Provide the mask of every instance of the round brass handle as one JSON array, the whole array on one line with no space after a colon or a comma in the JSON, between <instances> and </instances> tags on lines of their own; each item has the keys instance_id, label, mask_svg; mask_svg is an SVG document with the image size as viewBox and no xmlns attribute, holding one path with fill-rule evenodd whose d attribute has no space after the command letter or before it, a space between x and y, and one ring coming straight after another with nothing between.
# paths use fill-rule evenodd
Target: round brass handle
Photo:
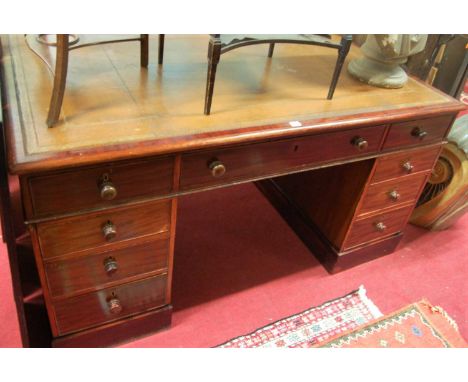
<instances>
[{"instance_id":1,"label":"round brass handle","mask_svg":"<svg viewBox=\"0 0 468 382\"><path fill-rule=\"evenodd\" d=\"M377 231L383 232L387 227L386 226L383 222L379 222L375 224L375 229L376 227Z\"/></svg>"},{"instance_id":2,"label":"round brass handle","mask_svg":"<svg viewBox=\"0 0 468 382\"><path fill-rule=\"evenodd\" d=\"M110 275L114 274L117 270L118 269L118 265L116 259L113 257L109 257L104 260L104 269L107 274Z\"/></svg>"},{"instance_id":3,"label":"round brass handle","mask_svg":"<svg viewBox=\"0 0 468 382\"><path fill-rule=\"evenodd\" d=\"M220 161L218 160L214 160L209 164L209 168L211 171L212 176L216 178L222 177L226 172L226 168L224 164Z\"/></svg>"},{"instance_id":4,"label":"round brass handle","mask_svg":"<svg viewBox=\"0 0 468 382\"><path fill-rule=\"evenodd\" d=\"M404 163L403 162L402 166L405 171L409 173L411 173L413 171L414 167L411 163L412 162L408 161Z\"/></svg>"},{"instance_id":5,"label":"round brass handle","mask_svg":"<svg viewBox=\"0 0 468 382\"><path fill-rule=\"evenodd\" d=\"M117 233L116 227L111 221L107 221L102 228L102 230L104 237L107 241L109 241L115 238Z\"/></svg>"},{"instance_id":6,"label":"round brass handle","mask_svg":"<svg viewBox=\"0 0 468 382\"><path fill-rule=\"evenodd\" d=\"M389 195L390 199L394 200L395 201L399 200L401 196L398 192L397 190L393 190L391 191L390 191L388 195Z\"/></svg>"},{"instance_id":7,"label":"round brass handle","mask_svg":"<svg viewBox=\"0 0 468 382\"><path fill-rule=\"evenodd\" d=\"M117 190L113 183L108 180L106 180L101 183L100 190L100 195L103 200L113 200L117 195Z\"/></svg>"},{"instance_id":8,"label":"round brass handle","mask_svg":"<svg viewBox=\"0 0 468 382\"><path fill-rule=\"evenodd\" d=\"M364 150L368 148L368 143L364 138L360 137L356 137L352 139L352 144L360 151Z\"/></svg>"},{"instance_id":9,"label":"round brass handle","mask_svg":"<svg viewBox=\"0 0 468 382\"><path fill-rule=\"evenodd\" d=\"M420 140L424 139L427 135L428 134L427 132L422 130L418 127L416 127L411 131L411 135L416 138L419 138Z\"/></svg>"},{"instance_id":10,"label":"round brass handle","mask_svg":"<svg viewBox=\"0 0 468 382\"><path fill-rule=\"evenodd\" d=\"M119 299L115 296L113 296L108 302L108 306L110 313L114 314L118 314L122 312L123 308Z\"/></svg>"}]
</instances>

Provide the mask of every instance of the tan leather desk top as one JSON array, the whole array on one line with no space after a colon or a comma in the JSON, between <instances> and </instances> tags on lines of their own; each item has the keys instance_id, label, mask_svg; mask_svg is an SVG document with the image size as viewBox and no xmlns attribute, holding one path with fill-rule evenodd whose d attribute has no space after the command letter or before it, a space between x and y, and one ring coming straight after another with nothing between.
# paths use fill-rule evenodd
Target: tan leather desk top
<instances>
[{"instance_id":1,"label":"tan leather desk top","mask_svg":"<svg viewBox=\"0 0 468 382\"><path fill-rule=\"evenodd\" d=\"M20 172L52 157L64 161L59 166L85 163L84 154L90 150L95 154L105 146L121 154L113 158L120 159L136 155L133 149L135 143L145 147L137 153L156 154L199 148L215 144L215 139L223 137L223 142L234 141L244 134L253 139L310 133L312 129L326 128L332 119L334 128L338 120L344 127L346 123L374 123L372 116L401 118L406 110L420 108L426 113L435 108L458 107L454 100L412 79L403 89L391 90L372 87L351 78L344 66L333 100L325 100L337 54L335 50L303 45L277 45L273 59L267 59L268 45L252 46L227 53L221 57L215 88L211 116L204 116L203 109L207 62L208 35L182 35L166 36L164 63L160 68L157 64L157 36L150 36L150 64L147 70L139 67L139 44L135 42L101 45L74 50L70 54L69 71L61 120L55 128L47 129L45 122L51 92L52 74L45 63L29 48L23 35L2 36L4 78L10 118L8 125L10 146L16 148L9 153L10 169ZM354 46L348 57L348 61L360 53ZM92 40L103 36L81 35L82 40ZM53 65L54 48L45 48L53 51L43 53L49 56ZM304 126L292 127L290 121L300 121Z\"/></svg>"}]
</instances>

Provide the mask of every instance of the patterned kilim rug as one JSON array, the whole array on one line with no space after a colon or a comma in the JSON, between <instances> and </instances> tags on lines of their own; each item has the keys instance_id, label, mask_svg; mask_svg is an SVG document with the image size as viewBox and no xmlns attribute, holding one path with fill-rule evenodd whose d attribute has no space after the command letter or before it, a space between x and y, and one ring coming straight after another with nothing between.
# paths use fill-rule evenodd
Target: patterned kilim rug
<instances>
[{"instance_id":1,"label":"patterned kilim rug","mask_svg":"<svg viewBox=\"0 0 468 382\"><path fill-rule=\"evenodd\" d=\"M310 347L323 342L337 335L353 330L382 316L380 311L366 295L365 287L361 286L358 290L352 292L342 297L325 303L319 306L311 308L301 313L282 319L257 330L249 334L238 337L218 346L222 348L256 348L289 347L293 348Z\"/></svg>"},{"instance_id":2,"label":"patterned kilim rug","mask_svg":"<svg viewBox=\"0 0 468 382\"><path fill-rule=\"evenodd\" d=\"M400 310L345 334L339 335L329 341L314 346L321 347L348 348L371 348L382 347L405 348L433 348L456 347L467 347L467 343L460 335L456 324L443 309L437 306L432 306L426 299L416 303L412 304Z\"/></svg>"}]
</instances>

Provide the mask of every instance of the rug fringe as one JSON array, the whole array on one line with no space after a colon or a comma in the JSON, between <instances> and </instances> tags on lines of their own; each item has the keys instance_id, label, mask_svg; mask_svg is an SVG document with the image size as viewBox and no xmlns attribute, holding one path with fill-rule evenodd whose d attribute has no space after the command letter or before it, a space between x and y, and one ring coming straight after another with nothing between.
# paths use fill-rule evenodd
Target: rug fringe
<instances>
[{"instance_id":1,"label":"rug fringe","mask_svg":"<svg viewBox=\"0 0 468 382\"><path fill-rule=\"evenodd\" d=\"M459 329L457 324L455 320L449 316L449 315L442 307L438 306L434 306L427 301L428 300L423 300L422 304L426 305L429 308L432 313L437 313L442 314L442 315L453 328L459 333Z\"/></svg>"},{"instance_id":2,"label":"rug fringe","mask_svg":"<svg viewBox=\"0 0 468 382\"><path fill-rule=\"evenodd\" d=\"M382 313L379 309L367 296L367 292L364 286L365 285L360 285L358 291L358 293L361 298L368 308L371 313L377 318L383 317Z\"/></svg>"}]
</instances>

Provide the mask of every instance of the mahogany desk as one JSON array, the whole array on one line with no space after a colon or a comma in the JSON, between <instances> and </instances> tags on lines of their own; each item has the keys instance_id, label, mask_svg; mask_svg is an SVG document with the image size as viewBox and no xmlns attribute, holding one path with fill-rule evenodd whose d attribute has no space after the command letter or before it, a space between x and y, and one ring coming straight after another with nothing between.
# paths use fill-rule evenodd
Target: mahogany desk
<instances>
[{"instance_id":1,"label":"mahogany desk","mask_svg":"<svg viewBox=\"0 0 468 382\"><path fill-rule=\"evenodd\" d=\"M344 70L332 101L325 100L336 52L309 46L279 46L272 60L260 47L252 47L230 53L220 63L211 116L203 115L207 36L179 36L167 39L164 66L158 67L153 58L147 71L139 68L137 44L103 45L75 51L71 59L61 123L48 130L45 121L53 77L42 61L29 50L22 36L2 36L1 76L4 126L9 172L20 179L22 216L28 232L9 234L9 245L16 299L25 346L38 344L32 337L40 321L33 314L43 313L42 339L48 336L54 346L104 346L149 333L171 324L171 287L178 198L185 194L254 181L331 273L392 252L410 215L461 104L451 98L413 79L401 90L378 89L356 82ZM37 271L39 281L34 289L29 275ZM157 52L153 40L149 52ZM348 60L360 52L351 50ZM35 261L25 260L33 254Z\"/></svg>"}]
</instances>

